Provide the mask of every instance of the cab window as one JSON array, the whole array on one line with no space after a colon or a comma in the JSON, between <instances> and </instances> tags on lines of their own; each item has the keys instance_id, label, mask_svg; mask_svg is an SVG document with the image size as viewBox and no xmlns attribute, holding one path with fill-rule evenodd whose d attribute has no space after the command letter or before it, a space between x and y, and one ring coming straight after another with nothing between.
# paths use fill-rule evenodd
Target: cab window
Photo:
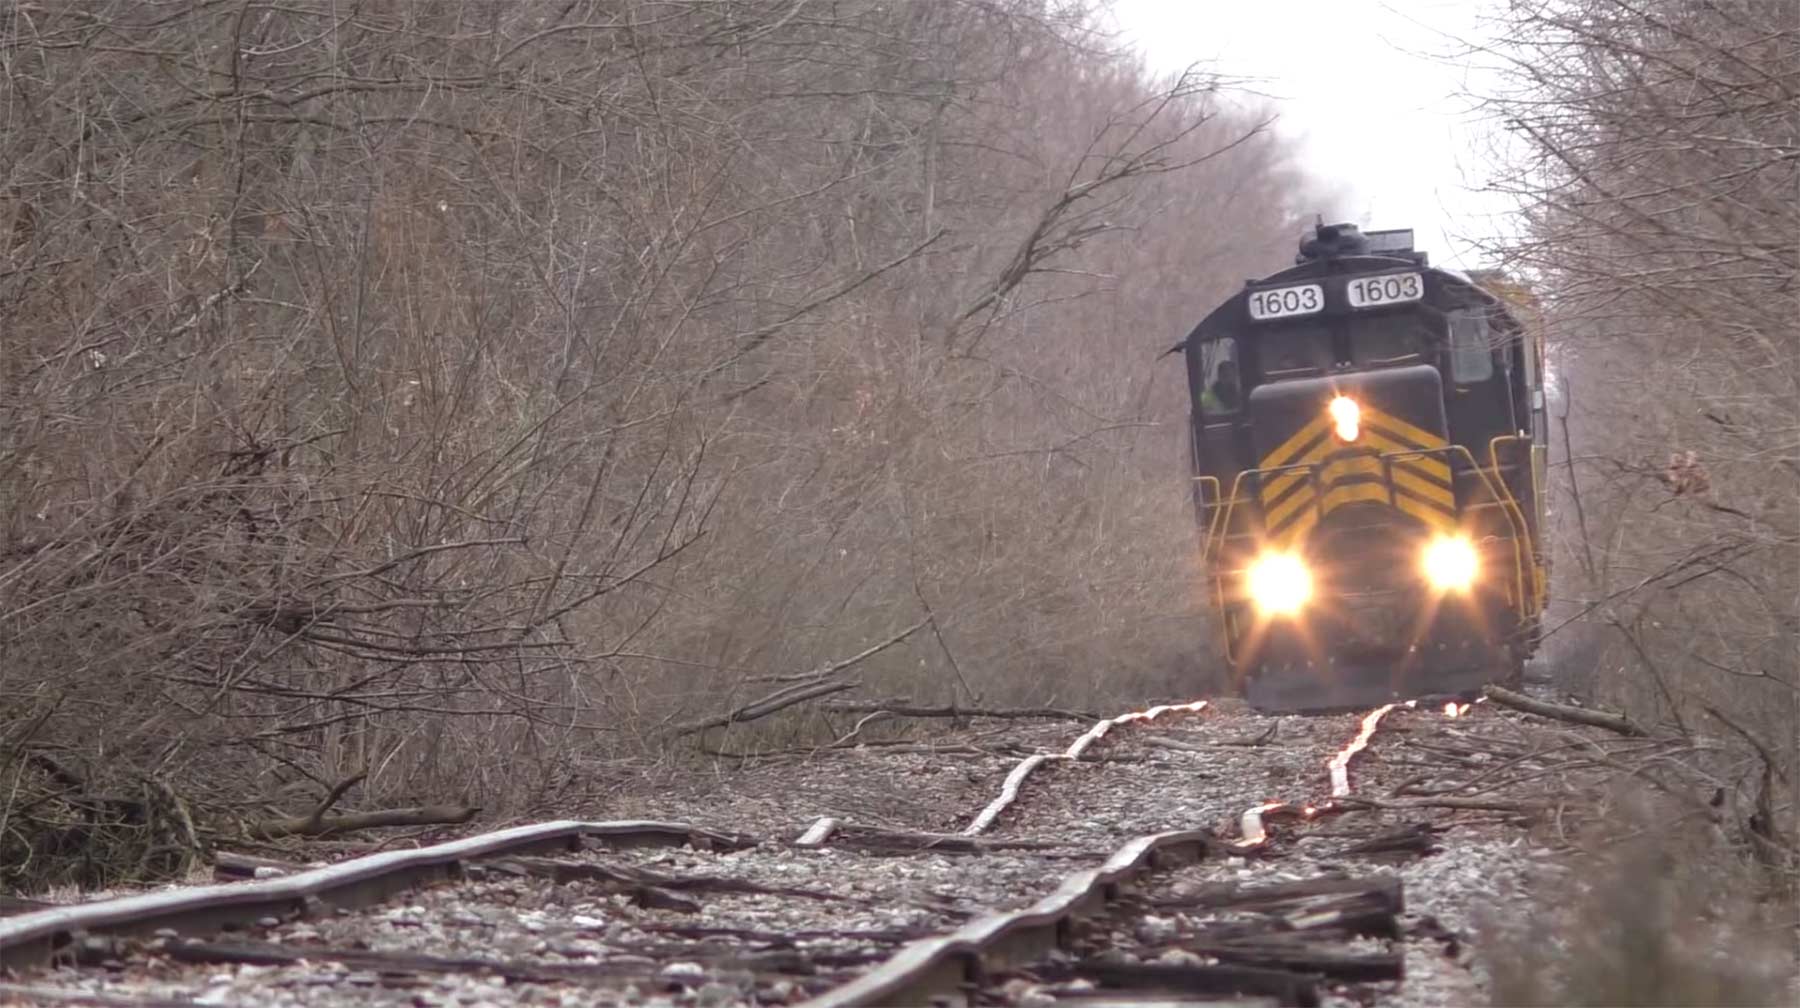
<instances>
[{"instance_id":1,"label":"cab window","mask_svg":"<svg viewBox=\"0 0 1800 1008\"><path fill-rule=\"evenodd\" d=\"M1481 307L1458 308L1448 313L1451 377L1457 384L1469 384L1484 381L1492 376L1494 368L1486 309Z\"/></svg>"},{"instance_id":2,"label":"cab window","mask_svg":"<svg viewBox=\"0 0 1800 1008\"><path fill-rule=\"evenodd\" d=\"M1232 414L1240 411L1242 400L1242 387L1235 339L1227 337L1203 345L1201 354L1204 386L1201 395L1201 410L1203 414L1215 415Z\"/></svg>"},{"instance_id":3,"label":"cab window","mask_svg":"<svg viewBox=\"0 0 1800 1008\"><path fill-rule=\"evenodd\" d=\"M1258 334L1258 348L1263 378L1272 380L1321 374L1330 368L1333 356L1329 334L1321 325L1304 323L1299 325L1270 326Z\"/></svg>"},{"instance_id":4,"label":"cab window","mask_svg":"<svg viewBox=\"0 0 1800 1008\"><path fill-rule=\"evenodd\" d=\"M1359 368L1415 362L1421 360L1429 348L1431 332L1423 318L1416 314L1388 314L1355 318L1348 323L1352 360Z\"/></svg>"}]
</instances>

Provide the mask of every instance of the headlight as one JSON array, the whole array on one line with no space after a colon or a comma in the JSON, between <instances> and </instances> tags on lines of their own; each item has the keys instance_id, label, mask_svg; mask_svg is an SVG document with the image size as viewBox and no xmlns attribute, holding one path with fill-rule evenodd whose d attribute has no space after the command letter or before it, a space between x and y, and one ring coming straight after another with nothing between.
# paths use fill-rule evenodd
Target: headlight
<instances>
[{"instance_id":1,"label":"headlight","mask_svg":"<svg viewBox=\"0 0 1800 1008\"><path fill-rule=\"evenodd\" d=\"M1310 598L1312 591L1311 577L1302 561L1294 555L1285 553L1264 553L1250 565L1247 574L1248 590L1258 609L1265 615L1295 615Z\"/></svg>"},{"instance_id":2,"label":"headlight","mask_svg":"<svg viewBox=\"0 0 1800 1008\"><path fill-rule=\"evenodd\" d=\"M1360 406L1354 399L1340 395L1331 400L1328 405L1328 413L1333 422L1336 435L1345 442L1355 442L1360 434Z\"/></svg>"},{"instance_id":3,"label":"headlight","mask_svg":"<svg viewBox=\"0 0 1800 1008\"><path fill-rule=\"evenodd\" d=\"M1427 581L1434 588L1441 591L1466 591L1473 583L1479 571L1479 561L1473 544L1465 537L1441 536L1432 540L1424 549L1422 567Z\"/></svg>"}]
</instances>

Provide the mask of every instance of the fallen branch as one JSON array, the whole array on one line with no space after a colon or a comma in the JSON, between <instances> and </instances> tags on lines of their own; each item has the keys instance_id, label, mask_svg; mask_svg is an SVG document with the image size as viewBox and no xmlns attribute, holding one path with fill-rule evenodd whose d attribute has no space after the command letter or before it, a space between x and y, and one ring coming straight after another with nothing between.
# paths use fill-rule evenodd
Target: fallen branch
<instances>
[{"instance_id":1,"label":"fallen branch","mask_svg":"<svg viewBox=\"0 0 1800 1008\"><path fill-rule=\"evenodd\" d=\"M1160 736L1146 736L1139 737L1138 743L1144 746L1182 752L1216 754L1215 744L1197 744Z\"/></svg>"},{"instance_id":2,"label":"fallen branch","mask_svg":"<svg viewBox=\"0 0 1800 1008\"><path fill-rule=\"evenodd\" d=\"M1435 842L1436 835L1444 829L1427 823L1415 823L1332 851L1332 857L1359 855L1405 854L1424 856L1439 850Z\"/></svg>"},{"instance_id":3,"label":"fallen branch","mask_svg":"<svg viewBox=\"0 0 1800 1008\"><path fill-rule=\"evenodd\" d=\"M674 738L703 732L712 728L755 720L805 701L859 687L861 683L855 680L814 682L789 687L727 713L679 727L674 731Z\"/></svg>"},{"instance_id":4,"label":"fallen branch","mask_svg":"<svg viewBox=\"0 0 1800 1008\"><path fill-rule=\"evenodd\" d=\"M936 934L936 930L929 927L901 927L860 929L764 930L751 928L646 922L634 922L633 929L656 934L669 934L692 940L703 940L709 938L730 938L750 942L780 945L801 941L821 940L897 944Z\"/></svg>"},{"instance_id":5,"label":"fallen branch","mask_svg":"<svg viewBox=\"0 0 1800 1008\"><path fill-rule=\"evenodd\" d=\"M1052 719L1099 721L1101 717L1092 713L1044 707L1032 708L972 708L953 705L938 707L914 707L891 703L852 701L839 701L820 705L824 710L843 713L884 714L897 717L934 718Z\"/></svg>"},{"instance_id":6,"label":"fallen branch","mask_svg":"<svg viewBox=\"0 0 1800 1008\"><path fill-rule=\"evenodd\" d=\"M821 667L809 678L779 690L765 697L725 714L676 727L672 735L677 738L728 725L757 719L802 702L857 687L860 683L848 681L834 681L831 677L861 662L902 641L924 627L930 620L924 618L884 640L852 656Z\"/></svg>"},{"instance_id":7,"label":"fallen branch","mask_svg":"<svg viewBox=\"0 0 1800 1008\"><path fill-rule=\"evenodd\" d=\"M905 629L851 657L823 667L817 673L822 676L834 674L857 664L904 640L928 624L929 619L921 619Z\"/></svg>"},{"instance_id":8,"label":"fallen branch","mask_svg":"<svg viewBox=\"0 0 1800 1008\"><path fill-rule=\"evenodd\" d=\"M1270 723L1267 729L1257 735L1234 739L1222 740L1219 745L1246 747L1260 747L1268 744L1275 739L1281 722L1277 719Z\"/></svg>"},{"instance_id":9,"label":"fallen branch","mask_svg":"<svg viewBox=\"0 0 1800 1008\"><path fill-rule=\"evenodd\" d=\"M405 826L459 824L468 822L482 810L478 807L464 806L426 806L330 816L311 815L271 820L250 826L249 835L261 839L273 839L290 836L316 837L357 830Z\"/></svg>"},{"instance_id":10,"label":"fallen branch","mask_svg":"<svg viewBox=\"0 0 1800 1008\"><path fill-rule=\"evenodd\" d=\"M890 719L894 716L890 711L880 710L865 715L859 719L851 730L831 743L827 748L839 748L847 746L851 741L857 737L866 726Z\"/></svg>"},{"instance_id":11,"label":"fallen branch","mask_svg":"<svg viewBox=\"0 0 1800 1008\"><path fill-rule=\"evenodd\" d=\"M220 850L213 855L215 880L224 881L252 878L264 878L292 874L307 870L308 866L300 863Z\"/></svg>"},{"instance_id":12,"label":"fallen branch","mask_svg":"<svg viewBox=\"0 0 1800 1008\"><path fill-rule=\"evenodd\" d=\"M887 830L836 823L831 843L836 846L878 851L953 853L985 853L998 851L1051 850L1064 846L1061 842L1044 840L979 838L955 834Z\"/></svg>"},{"instance_id":13,"label":"fallen branch","mask_svg":"<svg viewBox=\"0 0 1800 1008\"><path fill-rule=\"evenodd\" d=\"M1492 811L1531 814L1539 813L1545 810L1546 803L1472 798L1438 797L1412 798L1388 800L1351 797L1341 797L1334 800L1345 805L1389 810L1435 808L1458 810Z\"/></svg>"},{"instance_id":14,"label":"fallen branch","mask_svg":"<svg viewBox=\"0 0 1800 1008\"><path fill-rule=\"evenodd\" d=\"M1490 685L1484 688L1485 697L1500 705L1547 718L1602 728L1627 736L1644 737L1649 733L1623 715L1537 700L1522 694L1496 686Z\"/></svg>"},{"instance_id":15,"label":"fallen branch","mask_svg":"<svg viewBox=\"0 0 1800 1008\"><path fill-rule=\"evenodd\" d=\"M746 880L722 876L700 875L685 876L669 874L625 864L609 864L530 856L518 856L486 862L482 870L544 878L558 884L580 881L598 882L606 889L631 893L645 887L672 892L683 891L785 896L823 901L856 901L854 897L795 887L768 886Z\"/></svg>"},{"instance_id":16,"label":"fallen branch","mask_svg":"<svg viewBox=\"0 0 1800 1008\"><path fill-rule=\"evenodd\" d=\"M328 793L307 818L311 828L317 828L324 816L341 798L348 789L365 778L368 774L364 770L342 780L332 787Z\"/></svg>"},{"instance_id":17,"label":"fallen branch","mask_svg":"<svg viewBox=\"0 0 1800 1008\"><path fill-rule=\"evenodd\" d=\"M983 748L967 744L922 742L900 739L896 740L855 740L841 744L835 743L822 748L829 749L864 749L885 754L926 754L938 756L966 756L1017 759L1031 754L1032 750L1028 747L1016 744L1004 744L991 748ZM822 749L818 746L806 746L756 752L741 752L704 747L700 750L703 754L718 757L744 760L763 759L787 759L816 756Z\"/></svg>"}]
</instances>

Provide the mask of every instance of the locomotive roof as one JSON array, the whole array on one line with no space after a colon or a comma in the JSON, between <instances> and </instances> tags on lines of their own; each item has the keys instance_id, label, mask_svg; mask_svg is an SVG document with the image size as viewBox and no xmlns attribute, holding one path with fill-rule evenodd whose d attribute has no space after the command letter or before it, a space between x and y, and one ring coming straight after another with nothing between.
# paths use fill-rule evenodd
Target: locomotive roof
<instances>
[{"instance_id":1,"label":"locomotive roof","mask_svg":"<svg viewBox=\"0 0 1800 1008\"><path fill-rule=\"evenodd\" d=\"M1248 279L1243 288L1217 306L1190 331L1184 343L1190 345L1230 336L1243 336L1251 324L1246 306L1247 296L1257 290L1289 283L1333 277L1347 278L1362 275L1404 271L1423 273L1437 290L1469 294L1510 318L1511 314L1503 301L1458 271L1421 264L1422 256L1401 255L1354 254L1303 260L1295 265L1260 278ZM1426 298L1427 303L1442 298Z\"/></svg>"}]
</instances>

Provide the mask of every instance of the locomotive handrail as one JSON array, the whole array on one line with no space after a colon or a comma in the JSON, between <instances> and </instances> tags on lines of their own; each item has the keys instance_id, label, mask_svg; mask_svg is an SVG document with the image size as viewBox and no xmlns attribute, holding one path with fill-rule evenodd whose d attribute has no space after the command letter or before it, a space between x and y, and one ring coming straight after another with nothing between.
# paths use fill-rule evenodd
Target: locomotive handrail
<instances>
[{"instance_id":1,"label":"locomotive handrail","mask_svg":"<svg viewBox=\"0 0 1800 1008\"><path fill-rule=\"evenodd\" d=\"M1398 450L1373 456L1386 465L1395 459L1445 454L1460 457L1481 480L1491 496L1501 507L1514 533L1511 537L1515 564L1512 586L1517 588L1519 605L1523 609L1526 597L1526 569L1523 540L1530 534L1522 513L1506 482L1499 476L1494 444L1490 442L1490 456L1496 460L1491 474L1465 446L1453 443L1431 448ZM1202 551L1202 560L1211 559L1222 544L1223 533L1230 528L1231 517L1237 503L1246 499L1239 494L1244 480L1249 475L1277 475L1286 471L1306 470L1316 479L1320 470L1333 460L1321 462L1307 462L1265 469L1255 468L1240 470L1233 479L1231 496L1212 505L1216 513L1208 524L1207 538ZM1215 578L1220 607L1224 606L1222 578ZM1203 476L1198 479L1221 485L1215 476Z\"/></svg>"},{"instance_id":2,"label":"locomotive handrail","mask_svg":"<svg viewBox=\"0 0 1800 1008\"><path fill-rule=\"evenodd\" d=\"M1531 485L1534 501L1541 491L1537 484L1536 468L1529 455L1531 439L1514 434L1496 435L1489 443L1489 459L1496 478L1506 490L1505 507L1510 508L1509 518L1516 519L1515 526L1520 537L1530 538L1530 528L1519 503L1501 476L1498 455L1498 446L1503 441L1526 443L1528 453L1524 463ZM1525 566L1531 571L1531 598L1534 603L1540 602L1540 586L1537 580L1537 569L1535 555L1531 563ZM1521 584L1521 612L1525 607L1524 585Z\"/></svg>"},{"instance_id":3,"label":"locomotive handrail","mask_svg":"<svg viewBox=\"0 0 1800 1008\"><path fill-rule=\"evenodd\" d=\"M1468 460L1470 469L1481 477L1491 496L1502 509L1513 529L1512 541L1515 564L1514 583L1518 592L1517 601L1522 612L1526 603L1527 580L1530 564L1526 562L1523 543L1529 536L1529 529L1525 524L1508 485L1500 475L1496 464L1491 474L1480 465L1466 447L1454 443L1441 448L1427 449L1410 449L1384 453L1381 457L1384 461L1403 456L1420 456L1449 449L1459 453Z\"/></svg>"},{"instance_id":4,"label":"locomotive handrail","mask_svg":"<svg viewBox=\"0 0 1800 1008\"><path fill-rule=\"evenodd\" d=\"M1194 481L1200 485L1202 497L1201 503L1202 511L1212 510L1217 511L1217 503L1207 503L1205 499L1205 489L1208 484L1212 485L1215 501L1222 495L1222 484L1217 477L1205 474L1194 477ZM1218 516L1215 512L1206 529L1202 543L1202 561L1208 558Z\"/></svg>"}]
</instances>

